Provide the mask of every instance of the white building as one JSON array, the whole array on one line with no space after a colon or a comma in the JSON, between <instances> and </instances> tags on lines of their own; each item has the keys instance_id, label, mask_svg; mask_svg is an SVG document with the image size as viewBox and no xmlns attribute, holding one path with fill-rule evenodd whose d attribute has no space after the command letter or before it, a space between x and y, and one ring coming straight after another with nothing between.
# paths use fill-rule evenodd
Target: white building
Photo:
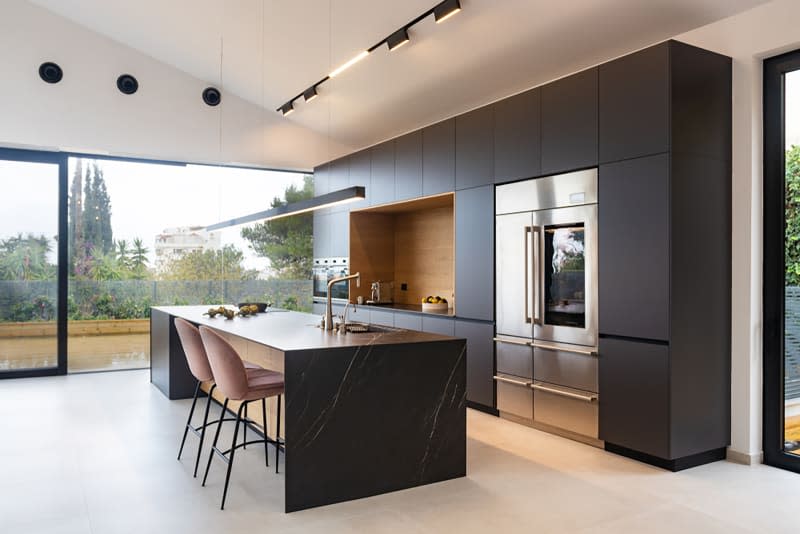
<instances>
[{"instance_id":1,"label":"white building","mask_svg":"<svg viewBox=\"0 0 800 534\"><path fill-rule=\"evenodd\" d=\"M164 229L161 233L155 236L156 269L160 272L171 261L193 251L216 250L221 248L220 232L206 232L203 226L183 226Z\"/></svg>"}]
</instances>

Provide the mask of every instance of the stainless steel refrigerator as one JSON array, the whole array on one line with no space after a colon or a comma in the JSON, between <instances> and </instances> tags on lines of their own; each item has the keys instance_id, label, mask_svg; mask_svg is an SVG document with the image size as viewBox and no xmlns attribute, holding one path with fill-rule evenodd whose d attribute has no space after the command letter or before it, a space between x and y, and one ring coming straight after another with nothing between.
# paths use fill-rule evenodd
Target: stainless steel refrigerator
<instances>
[{"instance_id":1,"label":"stainless steel refrigerator","mask_svg":"<svg viewBox=\"0 0 800 534\"><path fill-rule=\"evenodd\" d=\"M597 168L502 185L496 188L496 342L498 408L502 416L585 441L596 443L598 414L597 337L598 314L597 261Z\"/></svg>"}]
</instances>

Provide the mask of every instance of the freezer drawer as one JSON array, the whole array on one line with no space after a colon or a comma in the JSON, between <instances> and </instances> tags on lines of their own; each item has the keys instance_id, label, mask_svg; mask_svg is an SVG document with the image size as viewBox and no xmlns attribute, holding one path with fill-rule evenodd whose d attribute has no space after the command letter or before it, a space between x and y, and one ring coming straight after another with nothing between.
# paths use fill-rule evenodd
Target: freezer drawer
<instances>
[{"instance_id":1,"label":"freezer drawer","mask_svg":"<svg viewBox=\"0 0 800 534\"><path fill-rule=\"evenodd\" d=\"M535 380L592 392L598 392L598 358L595 352L575 352L571 350L556 350L555 344L552 349L535 345L533 351L534 373L533 377Z\"/></svg>"},{"instance_id":2,"label":"freezer drawer","mask_svg":"<svg viewBox=\"0 0 800 534\"><path fill-rule=\"evenodd\" d=\"M530 345L528 340L517 338L505 338L495 337L495 343L496 365L497 372L501 374L506 374L533 379L533 350Z\"/></svg>"},{"instance_id":3,"label":"freezer drawer","mask_svg":"<svg viewBox=\"0 0 800 534\"><path fill-rule=\"evenodd\" d=\"M599 415L597 395L593 393L536 381L531 386L534 399L534 422L548 425L593 438L598 438L598 419Z\"/></svg>"},{"instance_id":4,"label":"freezer drawer","mask_svg":"<svg viewBox=\"0 0 800 534\"><path fill-rule=\"evenodd\" d=\"M533 420L533 390L529 387L530 381L511 376L506 376L498 374L494 378L497 385L497 408L501 413L505 413L529 420Z\"/></svg>"}]
</instances>

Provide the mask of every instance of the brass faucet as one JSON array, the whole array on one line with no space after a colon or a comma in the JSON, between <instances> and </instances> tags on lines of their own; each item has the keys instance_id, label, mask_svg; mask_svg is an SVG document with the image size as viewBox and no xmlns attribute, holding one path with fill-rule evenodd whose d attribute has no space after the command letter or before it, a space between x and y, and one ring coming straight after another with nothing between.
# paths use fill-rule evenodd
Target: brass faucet
<instances>
[{"instance_id":1,"label":"brass faucet","mask_svg":"<svg viewBox=\"0 0 800 534\"><path fill-rule=\"evenodd\" d=\"M346 276L330 279L327 284L327 297L325 319L325 330L329 331L333 330L333 325L332 302L331 297L333 284L354 279L356 280L356 287L360 287L360 272Z\"/></svg>"}]
</instances>

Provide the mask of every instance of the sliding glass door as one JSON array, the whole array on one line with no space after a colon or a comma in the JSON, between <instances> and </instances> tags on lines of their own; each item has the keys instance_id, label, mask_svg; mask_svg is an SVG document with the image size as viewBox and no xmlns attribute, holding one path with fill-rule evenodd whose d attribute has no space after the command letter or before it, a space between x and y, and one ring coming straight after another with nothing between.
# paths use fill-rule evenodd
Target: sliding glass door
<instances>
[{"instance_id":1,"label":"sliding glass door","mask_svg":"<svg viewBox=\"0 0 800 534\"><path fill-rule=\"evenodd\" d=\"M60 200L66 182L62 172L62 160L59 156L50 154L0 149L0 187L2 191L2 207L0 211L0 377L38 376L64 373L66 369L64 338L65 334L63 285L58 282L65 274L61 268L63 248L61 237L65 217Z\"/></svg>"},{"instance_id":2,"label":"sliding glass door","mask_svg":"<svg viewBox=\"0 0 800 534\"><path fill-rule=\"evenodd\" d=\"M764 427L763 432L765 463L800 472L800 50L765 60L764 65L764 344Z\"/></svg>"}]
</instances>

